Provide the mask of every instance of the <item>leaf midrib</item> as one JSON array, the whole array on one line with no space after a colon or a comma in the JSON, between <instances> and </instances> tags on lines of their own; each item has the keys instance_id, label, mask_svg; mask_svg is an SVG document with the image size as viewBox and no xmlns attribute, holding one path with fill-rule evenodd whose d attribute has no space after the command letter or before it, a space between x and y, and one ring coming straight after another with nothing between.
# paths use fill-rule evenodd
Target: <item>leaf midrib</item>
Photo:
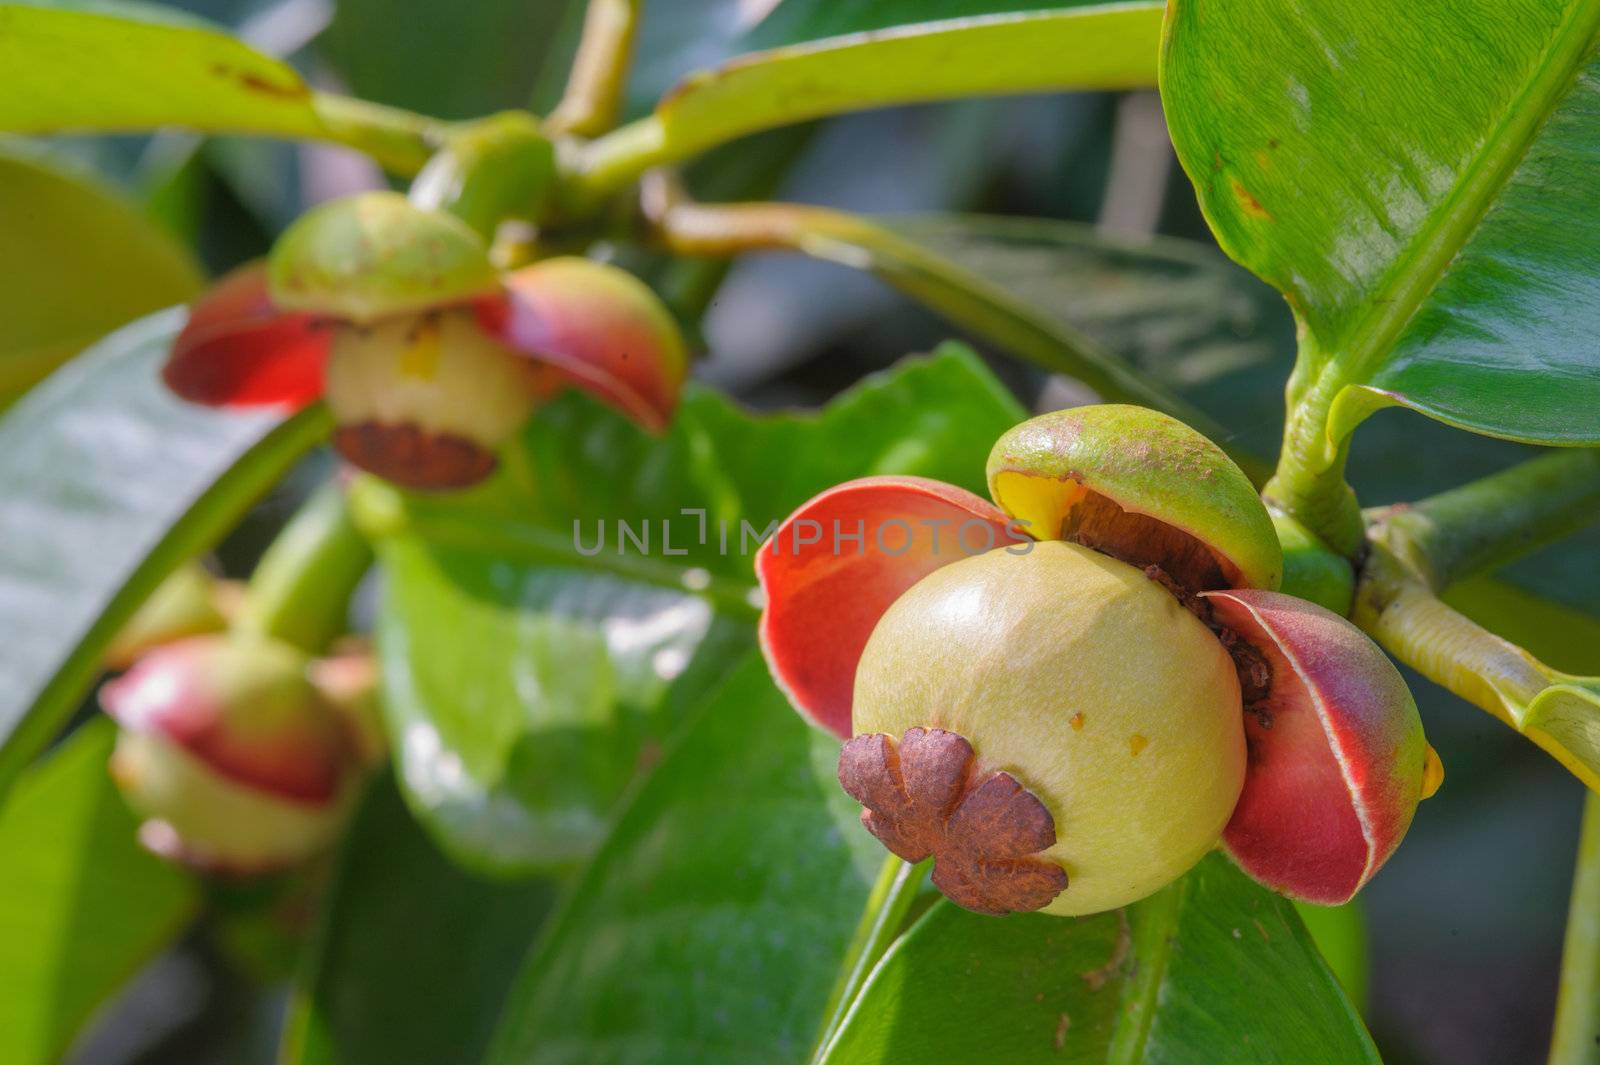
<instances>
[{"instance_id":1,"label":"leaf midrib","mask_svg":"<svg viewBox=\"0 0 1600 1065\"><path fill-rule=\"evenodd\" d=\"M1600 37L1600 0L1590 0L1572 5L1536 73L1517 96L1496 129L1451 192L1444 209L1433 214L1390 268L1389 279L1399 279L1387 298L1374 295L1365 302L1375 310L1361 320L1340 352L1337 348L1318 373L1318 382L1329 402L1343 385L1366 383L1371 362L1386 355L1493 206L1528 153L1546 123L1567 96Z\"/></svg>"}]
</instances>

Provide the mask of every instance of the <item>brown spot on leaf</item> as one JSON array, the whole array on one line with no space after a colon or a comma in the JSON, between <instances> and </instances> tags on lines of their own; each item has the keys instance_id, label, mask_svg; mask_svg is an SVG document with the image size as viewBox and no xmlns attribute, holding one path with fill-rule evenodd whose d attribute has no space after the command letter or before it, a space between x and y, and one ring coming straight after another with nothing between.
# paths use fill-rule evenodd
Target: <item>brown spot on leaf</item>
<instances>
[{"instance_id":1,"label":"brown spot on leaf","mask_svg":"<svg viewBox=\"0 0 1600 1065\"><path fill-rule=\"evenodd\" d=\"M1067 885L1067 873L1056 863L1031 856L1056 843L1054 820L1044 804L1007 772L982 773L974 768L974 751L967 739L947 730L912 728L898 741L883 733L859 735L846 743L841 751L838 775L844 790L863 805L862 824L892 852L912 863L934 857L933 883L955 903L975 912L994 914L1036 910L1051 902Z\"/></svg>"},{"instance_id":2,"label":"brown spot on leaf","mask_svg":"<svg viewBox=\"0 0 1600 1065\"><path fill-rule=\"evenodd\" d=\"M1232 190L1236 199L1246 214L1259 219L1271 220L1272 216L1256 198L1235 178L1231 184Z\"/></svg>"},{"instance_id":3,"label":"brown spot on leaf","mask_svg":"<svg viewBox=\"0 0 1600 1065\"><path fill-rule=\"evenodd\" d=\"M1064 1049L1067 1034L1070 1028L1071 1020L1068 1013L1062 1012L1059 1016L1059 1020L1054 1034L1053 1045L1056 1052Z\"/></svg>"},{"instance_id":4,"label":"brown spot on leaf","mask_svg":"<svg viewBox=\"0 0 1600 1065\"><path fill-rule=\"evenodd\" d=\"M237 69L222 63L215 63L210 66L211 73L219 77L233 81L249 91L282 99L301 99L310 95L309 87L299 80L286 84L280 84L251 71Z\"/></svg>"}]
</instances>

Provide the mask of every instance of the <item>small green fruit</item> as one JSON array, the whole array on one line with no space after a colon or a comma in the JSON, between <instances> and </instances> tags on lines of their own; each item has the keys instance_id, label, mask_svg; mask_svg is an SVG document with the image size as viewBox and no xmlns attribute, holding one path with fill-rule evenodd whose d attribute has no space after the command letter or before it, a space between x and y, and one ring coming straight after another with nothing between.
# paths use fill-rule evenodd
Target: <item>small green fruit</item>
<instances>
[{"instance_id":1,"label":"small green fruit","mask_svg":"<svg viewBox=\"0 0 1600 1065\"><path fill-rule=\"evenodd\" d=\"M367 192L321 205L302 216L279 239L270 256L268 281L272 302L279 310L306 313L351 323L368 324L390 316L405 316L466 302L498 291L499 280L482 239L460 219L446 213L419 209L397 192Z\"/></svg>"}]
</instances>

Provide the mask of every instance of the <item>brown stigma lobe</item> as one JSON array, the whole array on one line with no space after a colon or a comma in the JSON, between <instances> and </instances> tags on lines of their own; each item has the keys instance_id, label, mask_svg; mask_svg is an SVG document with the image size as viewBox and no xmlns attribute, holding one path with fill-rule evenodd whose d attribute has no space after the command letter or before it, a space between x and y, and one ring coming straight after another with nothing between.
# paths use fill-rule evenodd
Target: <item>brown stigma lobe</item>
<instances>
[{"instance_id":1,"label":"brown stigma lobe","mask_svg":"<svg viewBox=\"0 0 1600 1065\"><path fill-rule=\"evenodd\" d=\"M430 490L462 488L481 481L494 469L497 459L493 452L458 434L429 432L411 424L394 425L365 421L338 427L334 435L335 446L353 464L407 488Z\"/></svg>"},{"instance_id":2,"label":"brown stigma lobe","mask_svg":"<svg viewBox=\"0 0 1600 1065\"><path fill-rule=\"evenodd\" d=\"M989 914L1038 910L1067 888L1068 877L1059 864L1032 856L1056 843L1054 820L1045 805L1007 772L981 773L974 768L974 749L964 737L947 730L912 728L898 741L885 733L865 734L847 741L841 752L838 776L843 789L864 806L861 823L893 853L911 863L934 857L933 883L951 900L969 910Z\"/></svg>"},{"instance_id":3,"label":"brown stigma lobe","mask_svg":"<svg viewBox=\"0 0 1600 1065\"><path fill-rule=\"evenodd\" d=\"M1230 582L1217 557L1197 537L1149 516L1125 510L1105 496L1091 490L1065 517L1059 536L1139 568L1158 567L1176 587L1190 593L1228 587Z\"/></svg>"}]
</instances>

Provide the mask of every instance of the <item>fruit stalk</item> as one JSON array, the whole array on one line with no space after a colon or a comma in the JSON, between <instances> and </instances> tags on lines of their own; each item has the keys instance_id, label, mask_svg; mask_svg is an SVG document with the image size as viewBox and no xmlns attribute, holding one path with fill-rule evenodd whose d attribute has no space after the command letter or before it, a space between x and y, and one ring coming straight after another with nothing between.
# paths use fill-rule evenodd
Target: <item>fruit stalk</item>
<instances>
[{"instance_id":1,"label":"fruit stalk","mask_svg":"<svg viewBox=\"0 0 1600 1065\"><path fill-rule=\"evenodd\" d=\"M351 520L343 489L335 483L321 487L289 522L263 556L248 585L245 600L237 625L240 630L280 640L316 655L344 630L349 597L372 563L372 551Z\"/></svg>"}]
</instances>

